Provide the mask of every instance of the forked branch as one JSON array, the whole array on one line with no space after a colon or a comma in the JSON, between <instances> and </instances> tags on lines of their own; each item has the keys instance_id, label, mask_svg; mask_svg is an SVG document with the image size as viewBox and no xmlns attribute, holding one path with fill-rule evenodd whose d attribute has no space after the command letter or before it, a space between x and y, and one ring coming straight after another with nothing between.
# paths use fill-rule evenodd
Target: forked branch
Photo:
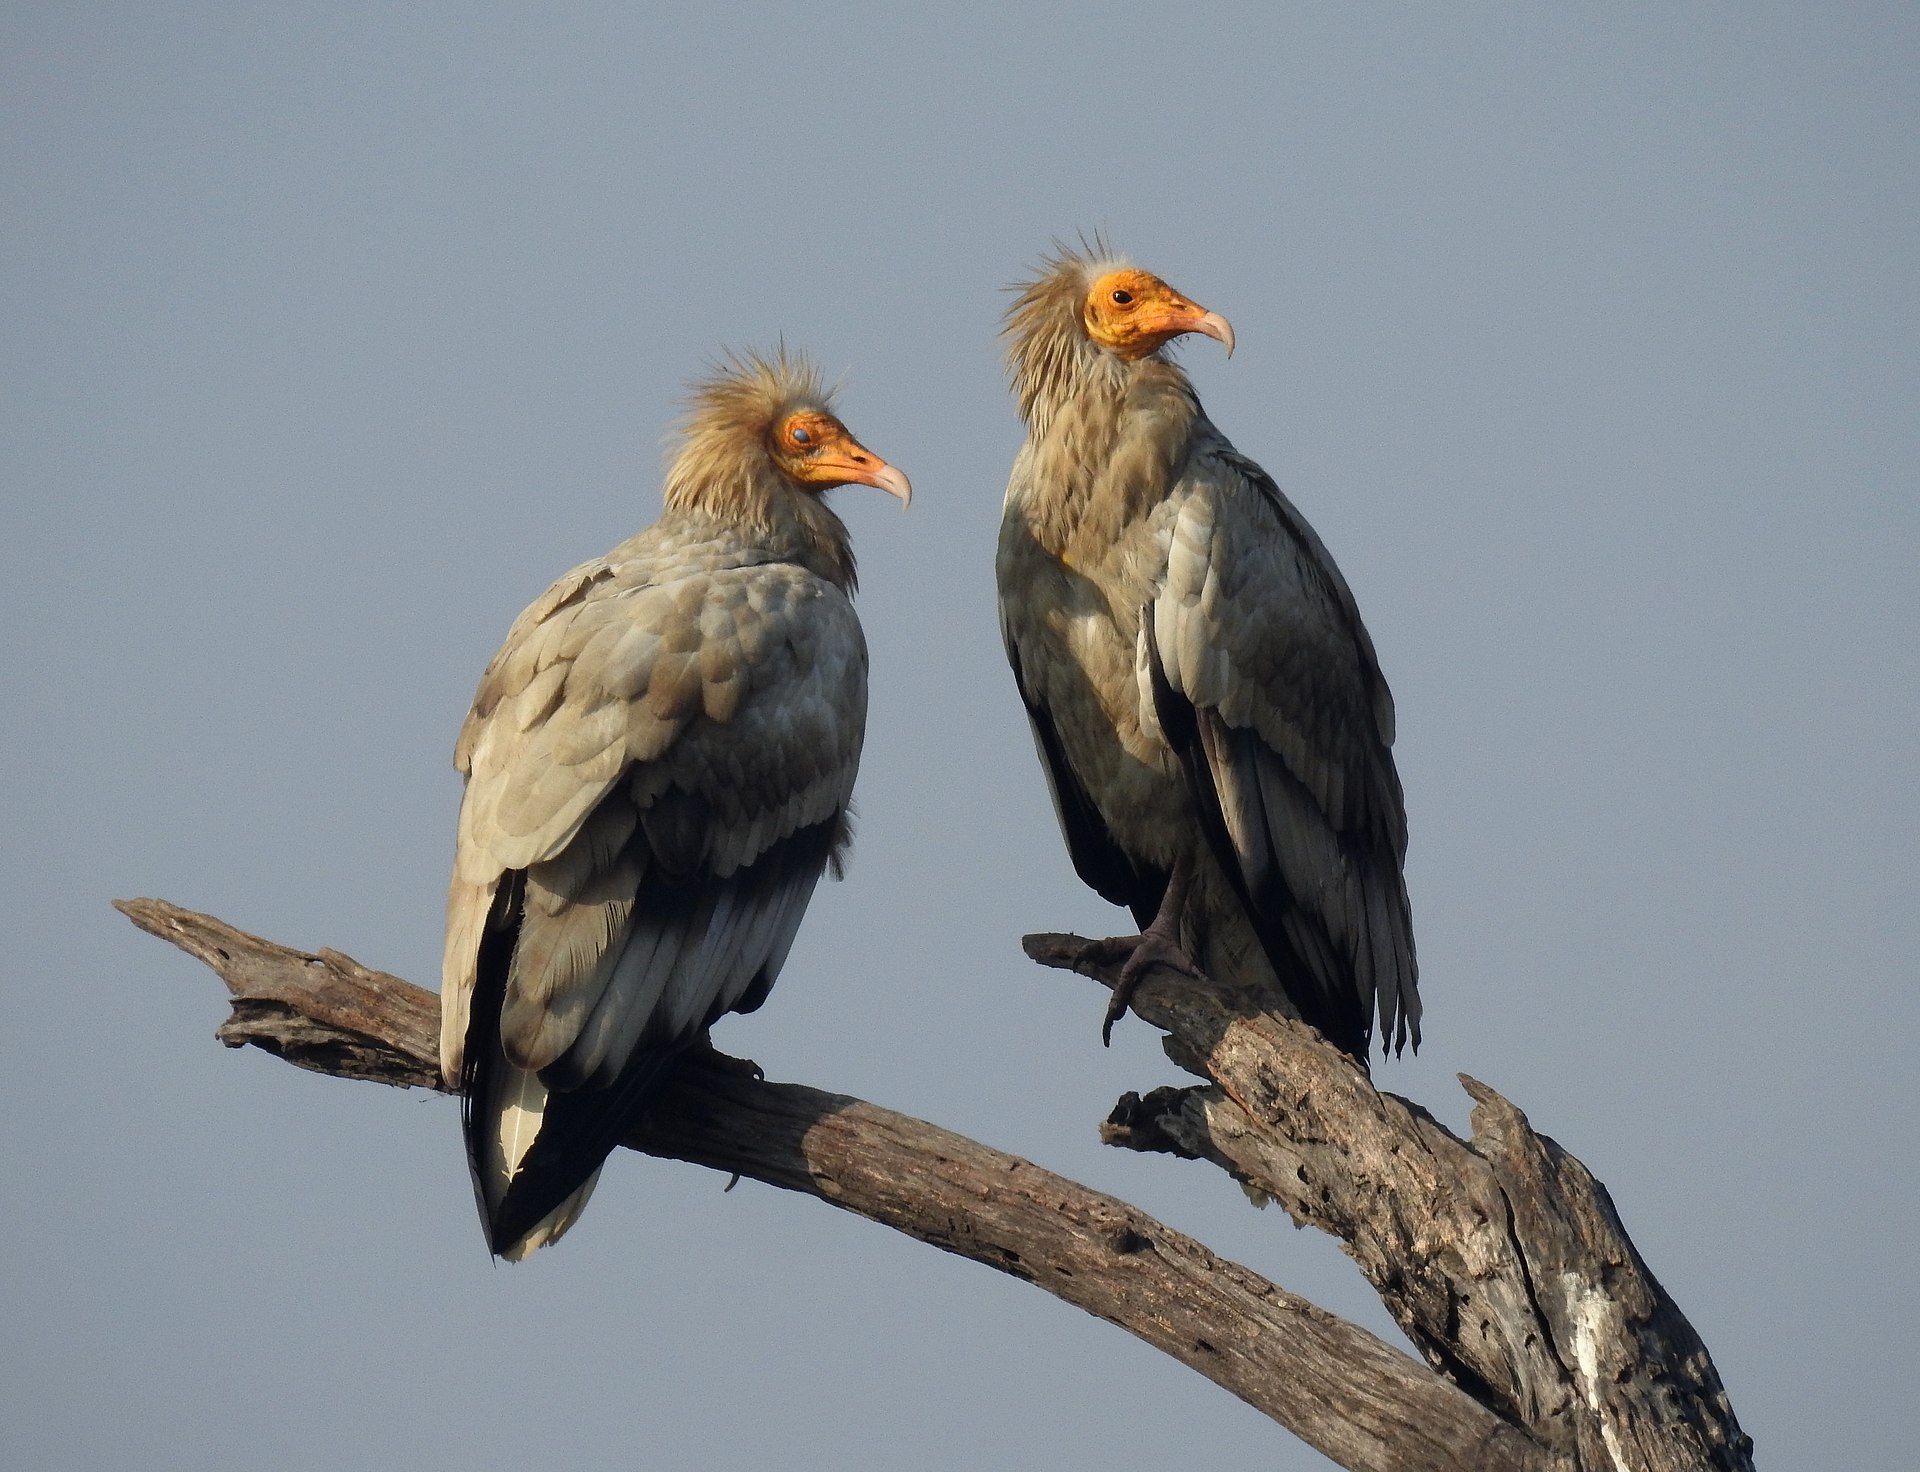
<instances>
[{"instance_id":1,"label":"forked branch","mask_svg":"<svg viewBox=\"0 0 1920 1472\"><path fill-rule=\"evenodd\" d=\"M956 1134L856 1099L695 1066L681 1071L629 1145L808 1194L1024 1280L1130 1331L1223 1386L1353 1471L1746 1468L1749 1454L1703 1348L1634 1254L1597 1183L1494 1092L1476 1084L1475 1139L1462 1143L1406 1102L1375 1092L1357 1068L1298 1025L1239 1012L1225 990L1147 980L1135 1009L1170 1032L1169 1053L1215 1083L1125 1100L1106 1129L1112 1142L1211 1160L1282 1201L1296 1217L1340 1234L1433 1369L1122 1203ZM134 923L205 961L229 986L232 1010L217 1036L334 1076L437 1089L437 997L333 951L296 952L159 900L116 902ZM1035 958L1071 966L1082 944L1070 937L1029 937Z\"/></svg>"}]
</instances>

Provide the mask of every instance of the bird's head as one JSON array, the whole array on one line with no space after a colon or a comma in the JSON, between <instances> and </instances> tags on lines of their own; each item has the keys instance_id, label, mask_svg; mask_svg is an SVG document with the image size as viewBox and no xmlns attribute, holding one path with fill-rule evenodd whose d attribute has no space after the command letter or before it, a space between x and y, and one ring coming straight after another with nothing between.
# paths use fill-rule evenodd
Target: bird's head
<instances>
[{"instance_id":1,"label":"bird's head","mask_svg":"<svg viewBox=\"0 0 1920 1472\"><path fill-rule=\"evenodd\" d=\"M1132 364L1147 366L1171 340L1193 331L1217 338L1231 354L1235 337L1226 319L1195 304L1159 278L1118 258L1098 236L1076 248L1058 242L1033 279L1017 285L1004 327L1008 363L1023 416L1036 431L1051 423L1055 410L1098 383L1113 391L1121 387Z\"/></svg>"},{"instance_id":2,"label":"bird's head","mask_svg":"<svg viewBox=\"0 0 1920 1472\"><path fill-rule=\"evenodd\" d=\"M831 487L854 483L871 485L908 502L912 491L905 475L862 445L832 411L831 396L810 360L783 347L770 354L728 355L711 374L694 385L680 430L681 447L667 474L669 504L696 504L723 510L731 503L746 512L782 487L815 498Z\"/></svg>"},{"instance_id":3,"label":"bird's head","mask_svg":"<svg viewBox=\"0 0 1920 1472\"><path fill-rule=\"evenodd\" d=\"M872 486L897 496L905 506L910 504L911 486L904 474L865 448L823 404L803 403L775 415L767 436L767 451L777 470L798 487L818 492L833 486L856 483Z\"/></svg>"},{"instance_id":4,"label":"bird's head","mask_svg":"<svg viewBox=\"0 0 1920 1472\"><path fill-rule=\"evenodd\" d=\"M1123 360L1132 361L1152 354L1180 335L1197 332L1221 341L1230 357L1234 347L1233 328L1223 316L1196 305L1154 274L1129 266L1105 271L1092 280L1081 303L1081 321L1090 340Z\"/></svg>"}]
</instances>

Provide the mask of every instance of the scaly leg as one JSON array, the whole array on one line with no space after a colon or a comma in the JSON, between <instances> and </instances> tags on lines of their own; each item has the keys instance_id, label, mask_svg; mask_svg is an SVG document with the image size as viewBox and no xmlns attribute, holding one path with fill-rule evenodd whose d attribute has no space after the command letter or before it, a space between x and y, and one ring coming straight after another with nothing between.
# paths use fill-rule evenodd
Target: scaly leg
<instances>
[{"instance_id":1,"label":"scaly leg","mask_svg":"<svg viewBox=\"0 0 1920 1472\"><path fill-rule=\"evenodd\" d=\"M1110 1046L1112 1028L1126 1013L1135 990L1148 969L1157 964L1189 976L1199 976L1199 969L1179 942L1180 921L1191 876L1191 862L1185 854L1177 860L1154 920L1136 937L1116 937L1094 943L1088 950L1106 960L1126 958L1111 995L1102 1028L1103 1045Z\"/></svg>"}]
</instances>

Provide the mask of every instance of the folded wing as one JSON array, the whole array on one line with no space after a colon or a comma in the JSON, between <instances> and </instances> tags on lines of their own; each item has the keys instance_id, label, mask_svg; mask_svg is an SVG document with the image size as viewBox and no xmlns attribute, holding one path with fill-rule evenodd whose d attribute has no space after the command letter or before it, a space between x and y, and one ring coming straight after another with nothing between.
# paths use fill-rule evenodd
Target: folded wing
<instances>
[{"instance_id":1,"label":"folded wing","mask_svg":"<svg viewBox=\"0 0 1920 1472\"><path fill-rule=\"evenodd\" d=\"M1336 1044L1364 1059L1374 1016L1395 1048L1419 1039L1419 1005L1409 903L1401 873L1408 838L1402 791L1389 753L1395 728L1391 698L1346 583L1312 529L1258 466L1219 444L1195 455L1175 497L1166 578L1142 620L1139 675L1168 740L1182 756L1210 846L1240 893L1263 946L1305 1016Z\"/></svg>"},{"instance_id":2,"label":"folded wing","mask_svg":"<svg viewBox=\"0 0 1920 1472\"><path fill-rule=\"evenodd\" d=\"M846 815L864 727L866 654L856 619L840 589L792 564L733 564L710 548L680 546L654 529L607 559L575 570L521 617L485 675L455 755L467 778L450 899L443 1010L442 1069L465 1090L468 1153L495 1252L517 1257L561 1233L583 1204L596 1172L674 1058L723 1013L757 1008L778 974L817 880L847 839Z\"/></svg>"}]
</instances>

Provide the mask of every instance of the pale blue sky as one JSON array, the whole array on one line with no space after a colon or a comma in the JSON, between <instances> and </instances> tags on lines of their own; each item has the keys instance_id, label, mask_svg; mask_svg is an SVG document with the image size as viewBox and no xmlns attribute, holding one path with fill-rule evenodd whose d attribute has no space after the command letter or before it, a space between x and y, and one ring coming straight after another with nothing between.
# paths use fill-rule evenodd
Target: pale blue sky
<instances>
[{"instance_id":1,"label":"pale blue sky","mask_svg":"<svg viewBox=\"0 0 1920 1472\"><path fill-rule=\"evenodd\" d=\"M1235 324L1241 350L1185 353L1213 418L1290 490L1352 582L1398 700L1428 1045L1378 1078L1462 1126L1458 1069L1493 1082L1607 1182L1639 1247L1710 1345L1764 1466L1898 1465L1916 1372L1914 1068L1920 609L1920 19L1904 5L1250 6L656 7L17 5L0 25L6 624L8 1025L0 1036L0 1205L18 1237L0 1272L0 1440L20 1467L995 1467L1327 1464L1197 1375L1037 1292L806 1200L623 1154L574 1235L519 1269L491 1265L475 1220L450 1101L330 1082L214 1045L218 983L110 912L109 897L153 893L432 984L458 785L449 750L479 671L515 613L554 577L656 515L661 441L682 386L716 350L788 340L843 377L847 422L915 479L913 511L856 488L837 497L861 551L874 697L850 878L822 890L773 1000L717 1040L788 1077L915 1112L1126 1198L1331 1309L1393 1332L1349 1262L1206 1168L1102 1150L1094 1128L1119 1092L1174 1079L1144 1023L1098 1047L1102 992L1024 963L1019 933L1120 923L1071 876L996 640L990 560L1002 486L1020 436L995 342L1003 293L1054 236L1095 229Z\"/></svg>"}]
</instances>

